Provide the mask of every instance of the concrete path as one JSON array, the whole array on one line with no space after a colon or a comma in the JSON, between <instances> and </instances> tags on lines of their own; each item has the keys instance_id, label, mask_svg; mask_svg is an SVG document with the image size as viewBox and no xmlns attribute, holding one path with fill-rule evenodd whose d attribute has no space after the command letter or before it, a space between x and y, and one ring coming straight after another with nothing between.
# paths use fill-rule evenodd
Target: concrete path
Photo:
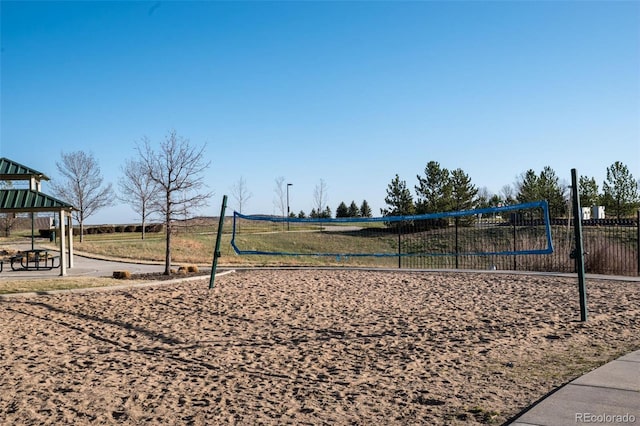
<instances>
[{"instance_id":1,"label":"concrete path","mask_svg":"<svg viewBox=\"0 0 640 426\"><path fill-rule=\"evenodd\" d=\"M635 351L596 369L567 384L538 403L509 424L515 426L554 426L588 424L605 425L640 424L640 351Z\"/></svg>"},{"instance_id":2,"label":"concrete path","mask_svg":"<svg viewBox=\"0 0 640 426\"><path fill-rule=\"evenodd\" d=\"M74 267L67 269L67 276L70 277L84 276L111 277L114 271L119 270L127 270L132 274L159 272L164 271L164 265L154 264L145 264L129 263L117 261L100 260L85 257L74 254ZM27 271L23 270L13 271L9 262L5 261L3 270L0 274L0 280L5 279L24 279L51 278L60 276L60 268L56 268L49 270L31 270Z\"/></svg>"},{"instance_id":3,"label":"concrete path","mask_svg":"<svg viewBox=\"0 0 640 426\"><path fill-rule=\"evenodd\" d=\"M164 263L139 263L129 262L112 259L99 259L74 253L74 268L67 268L67 277L82 276L111 277L114 270L127 270L132 274L159 272L164 271ZM56 268L49 270L12 270L9 260L4 260L3 270L0 274L0 280L5 279L51 278L60 276L60 268ZM30 244L22 243L16 244L5 244L5 248L10 248L16 250L26 250L31 248ZM55 254L60 254L56 250L51 249L50 253Z\"/></svg>"}]
</instances>

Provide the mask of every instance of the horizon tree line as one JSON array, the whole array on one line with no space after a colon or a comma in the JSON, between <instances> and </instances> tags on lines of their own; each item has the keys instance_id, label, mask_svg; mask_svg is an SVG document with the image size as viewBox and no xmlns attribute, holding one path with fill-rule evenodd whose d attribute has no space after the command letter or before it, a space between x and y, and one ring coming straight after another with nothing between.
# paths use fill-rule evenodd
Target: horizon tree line
<instances>
[{"instance_id":1,"label":"horizon tree line","mask_svg":"<svg viewBox=\"0 0 640 426\"><path fill-rule=\"evenodd\" d=\"M479 208L504 206L541 200L547 200L551 217L565 217L569 212L570 185L561 181L552 168L548 165L538 174L532 169L523 172L512 186L508 185L503 186L500 194L492 194L485 188L478 189L471 181L470 177L461 169L450 171L435 161L429 161L425 167L423 175L417 175L417 183L414 187L415 199L406 182L396 174L387 187L385 201L387 208L380 209L383 216L398 216L468 210ZM595 179L580 175L578 187L582 206L603 205L608 212L619 219L631 214L640 207L640 181L636 181L623 162L617 161L606 169L606 178L603 183L603 190L600 194Z\"/></svg>"},{"instance_id":2,"label":"horizon tree line","mask_svg":"<svg viewBox=\"0 0 640 426\"><path fill-rule=\"evenodd\" d=\"M82 228L86 219L102 208L109 206L117 199L130 205L138 214L145 230L145 222L156 215L162 215L169 241L172 230L171 221L189 215L195 208L204 206L212 192L200 193L204 185L202 174L211 163L204 161L204 146L193 148L189 141L171 130L156 149L146 137L136 145L137 158L127 159L121 169L122 175L118 181L119 194L116 194L110 183L104 184L98 162L93 155L80 151L61 154L61 161L55 163L62 178L51 183L55 195L77 207L74 218L79 223L81 242L83 237ZM418 174L412 192L397 173L386 188L385 207L379 210L383 216L407 215L464 210L513 204L545 199L549 202L550 214L555 217L562 217L568 213L569 186L560 180L553 169L547 165L538 174L532 169L523 172L512 185L504 185L499 194L491 193L485 188L476 187L469 176L460 168L452 170L443 167L436 161L428 161L422 174ZM607 213L618 218L630 215L640 206L640 181L636 181L625 164L618 160L606 169L606 177L602 183L601 191L594 177L580 176L578 184L582 206L603 205ZM325 218L333 217L331 209L327 204L327 184L321 179L314 189L314 205L308 217ZM372 217L371 207L364 199L360 207L353 200L349 206L343 201L336 208L336 217ZM247 188L246 182L242 176L232 189L232 194L241 208L252 195ZM276 202L283 215L286 208L284 178L280 177L276 181ZM296 214L289 212L290 217L307 217L303 210Z\"/></svg>"}]
</instances>

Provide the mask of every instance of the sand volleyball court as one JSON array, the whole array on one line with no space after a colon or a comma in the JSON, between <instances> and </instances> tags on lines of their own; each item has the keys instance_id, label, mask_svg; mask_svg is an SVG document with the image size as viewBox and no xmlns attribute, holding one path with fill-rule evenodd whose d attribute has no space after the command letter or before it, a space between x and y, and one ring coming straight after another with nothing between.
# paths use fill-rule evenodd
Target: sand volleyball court
<instances>
[{"instance_id":1,"label":"sand volleyball court","mask_svg":"<svg viewBox=\"0 0 640 426\"><path fill-rule=\"evenodd\" d=\"M217 287L209 292L207 280L125 290L0 299L0 424L24 425L143 424L196 425L235 424L446 424L503 423L554 388L619 355L640 348L640 282L588 280L590 319L580 324L576 279L525 275L342 271L270 271L237 272L217 279Z\"/></svg>"}]
</instances>

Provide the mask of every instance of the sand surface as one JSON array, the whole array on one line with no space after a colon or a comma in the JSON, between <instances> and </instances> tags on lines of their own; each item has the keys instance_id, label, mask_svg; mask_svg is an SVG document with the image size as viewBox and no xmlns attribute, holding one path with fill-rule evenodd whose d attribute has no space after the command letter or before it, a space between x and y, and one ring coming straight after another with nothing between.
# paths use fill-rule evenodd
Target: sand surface
<instances>
[{"instance_id":1,"label":"sand surface","mask_svg":"<svg viewBox=\"0 0 640 426\"><path fill-rule=\"evenodd\" d=\"M446 424L503 423L554 388L619 355L640 348L640 282L588 280L590 321L580 323L576 279L524 275L338 271L242 271L218 278L216 289L208 291L208 279L149 288L0 299L0 424L174 424L178 425L249 424Z\"/></svg>"}]
</instances>

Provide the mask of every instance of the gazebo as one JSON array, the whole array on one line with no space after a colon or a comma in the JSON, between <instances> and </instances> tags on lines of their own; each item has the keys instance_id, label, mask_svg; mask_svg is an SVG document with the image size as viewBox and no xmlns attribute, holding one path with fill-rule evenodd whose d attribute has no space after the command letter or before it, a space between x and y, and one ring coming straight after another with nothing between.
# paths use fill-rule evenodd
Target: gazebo
<instances>
[{"instance_id":1,"label":"gazebo","mask_svg":"<svg viewBox=\"0 0 640 426\"><path fill-rule=\"evenodd\" d=\"M50 180L45 174L3 157L0 160L0 181L29 181L29 189L0 189L0 213L54 213L58 218L57 222L58 226L56 230L60 236L59 240L60 260L60 276L65 276L68 268L73 268L73 238L72 213L75 209L72 205L41 192L41 182Z\"/></svg>"}]
</instances>

